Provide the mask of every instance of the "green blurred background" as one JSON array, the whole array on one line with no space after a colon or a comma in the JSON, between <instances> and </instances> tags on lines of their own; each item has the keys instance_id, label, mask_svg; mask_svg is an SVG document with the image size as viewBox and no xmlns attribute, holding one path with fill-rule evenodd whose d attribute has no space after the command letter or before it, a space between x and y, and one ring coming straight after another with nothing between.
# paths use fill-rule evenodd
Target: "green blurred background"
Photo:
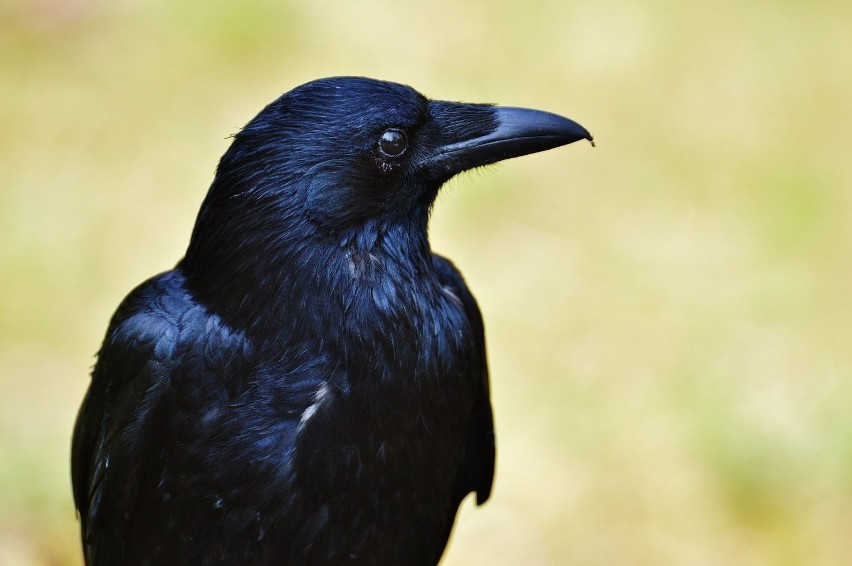
<instances>
[{"instance_id":1,"label":"green blurred background","mask_svg":"<svg viewBox=\"0 0 852 566\"><path fill-rule=\"evenodd\" d=\"M0 10L0 565L80 565L68 467L71 426L108 319L123 296L141 280L174 264L184 251L196 212L229 136L280 93L313 78L346 73L406 82L433 97L539 107L574 117L594 132L599 147L579 144L510 162L454 180L435 206L432 246L456 260L478 297L487 323L499 449L495 493L484 509L465 502L444 564L852 564L852 174L852 3L845 1L759 0L714 3L655 0L352 2L140 2L96 0L4 0Z\"/></svg>"}]
</instances>

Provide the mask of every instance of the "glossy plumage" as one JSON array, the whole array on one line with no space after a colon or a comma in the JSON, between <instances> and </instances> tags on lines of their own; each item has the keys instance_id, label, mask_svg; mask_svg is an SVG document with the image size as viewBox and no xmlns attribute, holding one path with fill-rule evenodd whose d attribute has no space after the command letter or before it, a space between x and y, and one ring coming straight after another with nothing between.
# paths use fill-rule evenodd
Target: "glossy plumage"
<instances>
[{"instance_id":1,"label":"glossy plumage","mask_svg":"<svg viewBox=\"0 0 852 566\"><path fill-rule=\"evenodd\" d=\"M239 564L435 564L443 552L461 499L474 491L480 504L490 496L494 462L494 444L482 321L475 301L452 263L431 252L426 231L430 208L442 183L464 169L586 138L588 133L573 122L546 113L429 100L407 86L361 78L333 78L307 83L270 104L239 133L224 156L200 212L186 255L175 268L141 284L122 302L110 323L74 433L71 471L88 565ZM530 118L523 126L511 121L509 115Z\"/></svg>"}]
</instances>

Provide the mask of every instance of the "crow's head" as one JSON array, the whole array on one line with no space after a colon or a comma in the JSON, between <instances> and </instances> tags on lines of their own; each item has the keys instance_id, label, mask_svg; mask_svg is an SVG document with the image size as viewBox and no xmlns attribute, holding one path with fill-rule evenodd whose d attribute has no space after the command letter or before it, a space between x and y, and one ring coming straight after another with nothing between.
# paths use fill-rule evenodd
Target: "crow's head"
<instances>
[{"instance_id":1,"label":"crow's head","mask_svg":"<svg viewBox=\"0 0 852 566\"><path fill-rule=\"evenodd\" d=\"M408 86L364 78L340 77L314 81L293 89L269 105L240 132L221 161L209 198L226 207L239 206L240 202L276 201L278 214L296 219L302 215L317 227L333 234L352 230L367 221L388 220L426 213L442 184L452 176L467 169L592 137L581 125L560 116L533 110L430 100Z\"/></svg>"},{"instance_id":2,"label":"crow's head","mask_svg":"<svg viewBox=\"0 0 852 566\"><path fill-rule=\"evenodd\" d=\"M385 257L399 265L421 262L411 273L428 269L432 262L426 231L429 210L441 185L457 173L479 166L592 137L580 124L553 114L533 110L430 100L409 87L370 79L345 77L318 80L296 88L270 104L234 136L233 143L222 158L198 217L186 256L179 266L197 298L232 321L261 320L270 309L269 297L304 296L306 287L321 294L320 281L335 288L334 274L347 274L359 257Z\"/></svg>"}]
</instances>

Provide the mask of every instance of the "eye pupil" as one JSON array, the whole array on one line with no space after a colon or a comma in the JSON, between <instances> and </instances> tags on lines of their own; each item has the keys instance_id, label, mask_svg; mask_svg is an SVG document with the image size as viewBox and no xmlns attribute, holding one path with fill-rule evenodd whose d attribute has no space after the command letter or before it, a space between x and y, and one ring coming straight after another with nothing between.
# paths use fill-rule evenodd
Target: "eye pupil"
<instances>
[{"instance_id":1,"label":"eye pupil","mask_svg":"<svg viewBox=\"0 0 852 566\"><path fill-rule=\"evenodd\" d=\"M386 155L392 157L397 157L403 154L407 148L407 140L406 136L401 130L389 129L383 133L379 141L379 149Z\"/></svg>"}]
</instances>

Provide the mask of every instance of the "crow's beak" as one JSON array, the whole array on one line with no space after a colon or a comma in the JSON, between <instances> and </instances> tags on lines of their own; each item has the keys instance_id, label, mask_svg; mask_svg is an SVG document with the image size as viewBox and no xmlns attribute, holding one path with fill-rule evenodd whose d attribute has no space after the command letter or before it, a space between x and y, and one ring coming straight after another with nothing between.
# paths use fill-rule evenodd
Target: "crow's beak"
<instances>
[{"instance_id":1,"label":"crow's beak","mask_svg":"<svg viewBox=\"0 0 852 566\"><path fill-rule=\"evenodd\" d=\"M570 119L548 112L523 108L497 106L489 108L496 126L490 132L460 141L452 141L438 148L429 164L437 174L451 175L472 168L497 162L503 160L554 148L587 138L594 146L593 137L584 127Z\"/></svg>"}]
</instances>

